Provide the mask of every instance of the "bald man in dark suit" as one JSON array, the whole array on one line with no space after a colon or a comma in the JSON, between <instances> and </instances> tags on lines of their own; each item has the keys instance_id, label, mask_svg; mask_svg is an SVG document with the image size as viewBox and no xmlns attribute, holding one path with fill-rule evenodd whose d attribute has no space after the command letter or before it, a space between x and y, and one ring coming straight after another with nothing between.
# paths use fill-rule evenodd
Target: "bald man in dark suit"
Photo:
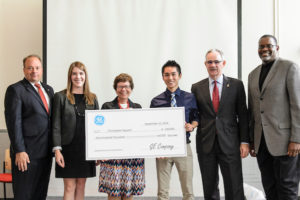
<instances>
[{"instance_id":1,"label":"bald man in dark suit","mask_svg":"<svg viewBox=\"0 0 300 200\"><path fill-rule=\"evenodd\" d=\"M15 200L45 200L47 195L48 185L50 176L52 160L51 151L51 137L50 128L51 104L54 93L53 89L49 86L41 82L42 74L43 70L40 58L36 55L30 55L23 59L23 65L24 79L8 87L5 96L5 114L6 124L11 144L10 147L12 164L13 190Z\"/></svg>"}]
</instances>

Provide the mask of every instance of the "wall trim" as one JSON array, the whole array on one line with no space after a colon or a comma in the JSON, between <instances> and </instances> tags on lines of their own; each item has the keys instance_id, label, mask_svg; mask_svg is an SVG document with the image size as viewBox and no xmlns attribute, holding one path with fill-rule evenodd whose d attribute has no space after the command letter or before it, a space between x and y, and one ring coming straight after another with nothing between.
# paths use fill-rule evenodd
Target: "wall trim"
<instances>
[{"instance_id":1,"label":"wall trim","mask_svg":"<svg viewBox=\"0 0 300 200\"><path fill-rule=\"evenodd\" d=\"M238 36L237 45L238 45L237 48L238 53L237 57L238 61L238 79L242 80L242 0L237 0L237 38Z\"/></svg>"},{"instance_id":2,"label":"wall trim","mask_svg":"<svg viewBox=\"0 0 300 200\"><path fill-rule=\"evenodd\" d=\"M279 0L273 0L273 33L276 38L277 38L279 44L279 13L280 15L279 10L280 12L279 5Z\"/></svg>"},{"instance_id":3,"label":"wall trim","mask_svg":"<svg viewBox=\"0 0 300 200\"><path fill-rule=\"evenodd\" d=\"M42 23L43 30L42 32L43 36L42 40L43 60L43 82L46 83L47 83L47 0L43 0L43 25Z\"/></svg>"}]
</instances>

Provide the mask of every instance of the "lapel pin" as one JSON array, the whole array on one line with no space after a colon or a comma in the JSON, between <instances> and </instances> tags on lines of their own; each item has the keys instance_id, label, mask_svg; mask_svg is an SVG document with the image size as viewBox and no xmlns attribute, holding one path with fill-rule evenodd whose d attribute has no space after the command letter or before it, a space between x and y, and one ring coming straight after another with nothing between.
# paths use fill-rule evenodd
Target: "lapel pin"
<instances>
[{"instance_id":1,"label":"lapel pin","mask_svg":"<svg viewBox=\"0 0 300 200\"><path fill-rule=\"evenodd\" d=\"M227 85L227 88L229 88L230 84L229 86L229 82Z\"/></svg>"}]
</instances>

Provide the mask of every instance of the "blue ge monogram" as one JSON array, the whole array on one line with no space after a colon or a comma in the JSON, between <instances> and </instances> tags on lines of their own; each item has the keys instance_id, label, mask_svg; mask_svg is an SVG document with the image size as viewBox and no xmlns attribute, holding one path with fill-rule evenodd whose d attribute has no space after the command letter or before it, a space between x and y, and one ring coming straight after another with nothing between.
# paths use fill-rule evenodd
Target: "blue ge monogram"
<instances>
[{"instance_id":1,"label":"blue ge monogram","mask_svg":"<svg viewBox=\"0 0 300 200\"><path fill-rule=\"evenodd\" d=\"M96 115L95 120L94 118L94 123L97 125L103 125L105 120L104 116L100 115Z\"/></svg>"}]
</instances>

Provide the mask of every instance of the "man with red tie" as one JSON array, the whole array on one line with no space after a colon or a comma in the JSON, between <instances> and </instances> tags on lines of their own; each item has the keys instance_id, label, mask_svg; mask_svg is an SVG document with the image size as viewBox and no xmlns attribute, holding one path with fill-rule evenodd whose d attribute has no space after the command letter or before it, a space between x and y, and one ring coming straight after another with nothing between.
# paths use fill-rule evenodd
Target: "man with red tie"
<instances>
[{"instance_id":1,"label":"man with red tie","mask_svg":"<svg viewBox=\"0 0 300 200\"><path fill-rule=\"evenodd\" d=\"M51 149L50 117L51 113L51 104L54 93L53 88L41 82L43 71L41 60L38 55L29 55L23 59L23 65L24 79L8 87L5 96L5 114L6 124L11 144L10 148L12 164L13 190L15 200L46 200L52 162Z\"/></svg>"},{"instance_id":2,"label":"man with red tie","mask_svg":"<svg viewBox=\"0 0 300 200\"><path fill-rule=\"evenodd\" d=\"M198 107L200 122L197 129L196 142L197 153L202 177L204 196L205 200L220 200L219 187L219 179L218 172L220 167L224 182L225 196L225 200L240 200L244 199L242 168L241 159L247 156L249 152L248 117L244 87L242 81L223 75L222 71L226 64L222 51L213 48L206 53L206 57L205 65L208 71L209 77L192 85L192 93L195 95Z\"/></svg>"}]
</instances>

